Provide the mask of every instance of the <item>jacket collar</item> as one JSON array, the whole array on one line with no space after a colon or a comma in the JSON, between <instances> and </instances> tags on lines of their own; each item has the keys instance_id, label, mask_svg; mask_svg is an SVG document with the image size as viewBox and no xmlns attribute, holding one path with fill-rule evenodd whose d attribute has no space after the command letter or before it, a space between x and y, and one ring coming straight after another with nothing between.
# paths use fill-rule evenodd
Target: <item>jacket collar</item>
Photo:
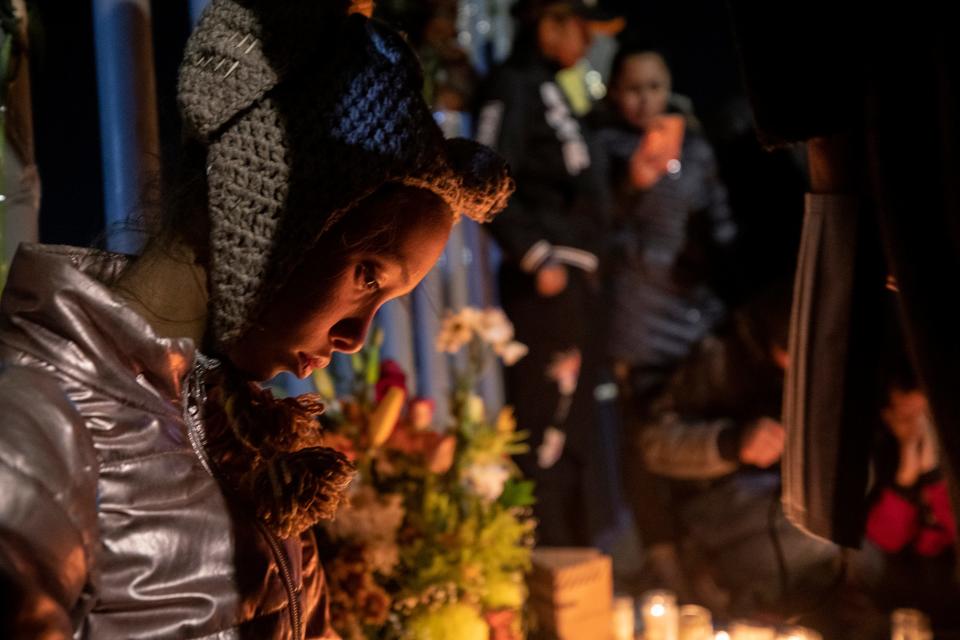
<instances>
[{"instance_id":1,"label":"jacket collar","mask_svg":"<svg viewBox=\"0 0 960 640\"><path fill-rule=\"evenodd\" d=\"M70 377L128 403L147 405L154 410L178 410L182 383L193 362L196 347L190 338L160 338L144 318L131 309L110 288L132 259L128 256L75 247L27 244L21 246L14 258L0 305L0 341L48 364Z\"/></svg>"}]
</instances>

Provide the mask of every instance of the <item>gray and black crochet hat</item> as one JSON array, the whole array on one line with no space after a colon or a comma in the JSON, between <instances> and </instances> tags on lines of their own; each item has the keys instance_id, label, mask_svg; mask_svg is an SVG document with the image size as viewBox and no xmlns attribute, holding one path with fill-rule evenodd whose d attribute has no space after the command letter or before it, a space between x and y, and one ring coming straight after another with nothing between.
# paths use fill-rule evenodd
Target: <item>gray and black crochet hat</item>
<instances>
[{"instance_id":1,"label":"gray and black crochet hat","mask_svg":"<svg viewBox=\"0 0 960 640\"><path fill-rule=\"evenodd\" d=\"M333 15L329 0L212 0L188 41L180 72L178 97L187 132L206 146L210 227L211 326L217 348L239 337L268 301L267 291L285 280L304 255L342 215L387 182L425 188L439 195L455 212L483 223L503 208L514 186L505 162L489 149L466 139L445 140L422 97L422 77L418 60L399 34L383 24L359 15Z\"/></svg>"}]
</instances>

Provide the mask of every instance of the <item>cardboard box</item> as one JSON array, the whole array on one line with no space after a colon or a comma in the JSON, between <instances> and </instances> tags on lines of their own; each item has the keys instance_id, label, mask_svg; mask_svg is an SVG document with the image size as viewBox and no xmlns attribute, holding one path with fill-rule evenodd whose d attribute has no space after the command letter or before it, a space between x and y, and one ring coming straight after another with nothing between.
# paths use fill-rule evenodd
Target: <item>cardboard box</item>
<instances>
[{"instance_id":1,"label":"cardboard box","mask_svg":"<svg viewBox=\"0 0 960 640\"><path fill-rule=\"evenodd\" d=\"M612 618L612 559L595 549L583 548L561 548L542 547L534 549L532 568L528 581L530 593L530 606L543 636L560 640L605 640L610 637Z\"/></svg>"}]
</instances>

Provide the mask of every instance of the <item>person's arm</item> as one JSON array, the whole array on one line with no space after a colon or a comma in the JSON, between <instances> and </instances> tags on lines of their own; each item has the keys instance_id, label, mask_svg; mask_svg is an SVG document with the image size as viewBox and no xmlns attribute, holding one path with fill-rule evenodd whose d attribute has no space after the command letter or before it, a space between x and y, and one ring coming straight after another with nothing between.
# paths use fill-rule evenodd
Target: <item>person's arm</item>
<instances>
[{"instance_id":1,"label":"person's arm","mask_svg":"<svg viewBox=\"0 0 960 640\"><path fill-rule=\"evenodd\" d=\"M709 479L724 476L736 470L740 466L735 457L731 459L723 454L720 446L721 434L733 429L733 424L727 420L707 421L686 420L675 412L661 413L655 421L646 425L640 434L640 449L645 467L653 474L676 479Z\"/></svg>"},{"instance_id":2,"label":"person's arm","mask_svg":"<svg viewBox=\"0 0 960 640\"><path fill-rule=\"evenodd\" d=\"M484 98L478 114L477 135L478 141L493 148L508 162L516 176L523 164L526 150L526 124L529 110L537 108L525 93L525 83L522 75L510 69L501 69L494 77L484 93ZM522 193L513 195L507 207L487 226L508 260L520 266L523 270L532 273L548 260L551 247L534 212L529 209L522 200Z\"/></svg>"},{"instance_id":3,"label":"person's arm","mask_svg":"<svg viewBox=\"0 0 960 640\"><path fill-rule=\"evenodd\" d=\"M777 420L766 416L744 421L736 419L727 412L729 408L748 398L737 399L743 376L755 375L740 360L737 337L728 335L722 338L707 336L679 368L663 391L652 403L648 417L641 429L638 442L641 458L650 472L675 479L709 479L726 475L745 465L767 468L779 461L784 449L785 431Z\"/></svg>"},{"instance_id":4,"label":"person's arm","mask_svg":"<svg viewBox=\"0 0 960 640\"><path fill-rule=\"evenodd\" d=\"M532 101L523 75L512 69L506 68L498 71L485 91L478 117L477 140L493 148L508 162L519 181L523 181L522 170L526 156L526 134L531 113L541 111L544 106ZM553 295L566 287L566 268L561 264L563 260L554 256L554 247L538 213L530 208L524 200L524 191L522 183L507 206L487 227L504 253L505 258L527 273L536 274L541 295Z\"/></svg>"},{"instance_id":5,"label":"person's arm","mask_svg":"<svg viewBox=\"0 0 960 640\"><path fill-rule=\"evenodd\" d=\"M738 230L729 203L727 189L720 177L717 163L713 148L704 140L698 153L702 158L705 170L704 179L704 186L707 199L706 213L711 240L717 247L726 247L731 245L736 237Z\"/></svg>"},{"instance_id":6,"label":"person's arm","mask_svg":"<svg viewBox=\"0 0 960 640\"><path fill-rule=\"evenodd\" d=\"M707 253L712 272L709 276L711 284L721 290L731 287L743 275L744 266L735 257L739 230L729 203L727 189L720 176L715 154L709 143L704 142L706 161L705 185L707 200L705 215L710 244Z\"/></svg>"},{"instance_id":7,"label":"person's arm","mask_svg":"<svg viewBox=\"0 0 960 640\"><path fill-rule=\"evenodd\" d=\"M71 617L87 585L95 552L97 460L88 432L72 405L52 379L36 372L16 367L3 370L0 365L0 487L5 488L0 494L0 581L4 595L0 608L0 636L15 638L73 638Z\"/></svg>"},{"instance_id":8,"label":"person's arm","mask_svg":"<svg viewBox=\"0 0 960 640\"><path fill-rule=\"evenodd\" d=\"M28 545L16 540L14 535L8 532L0 531L0 617L0 638L42 638L50 640L66 640L73 637L72 627L67 611L44 583L44 578Z\"/></svg>"},{"instance_id":9,"label":"person's arm","mask_svg":"<svg viewBox=\"0 0 960 640\"><path fill-rule=\"evenodd\" d=\"M938 556L952 546L956 537L956 524L952 511L946 482L939 478L939 473L933 473L920 480L920 489L921 499L924 505L924 512L925 518L920 527L915 544L915 548L918 554L929 557Z\"/></svg>"},{"instance_id":10,"label":"person's arm","mask_svg":"<svg viewBox=\"0 0 960 640\"><path fill-rule=\"evenodd\" d=\"M717 394L722 392L728 368L728 346L724 340L709 335L680 366L661 393L650 404L650 410L640 429L637 442L639 455L648 471L657 475L679 479L701 479L718 477L735 471L739 466L734 453L737 447L729 444L740 439L734 435L735 425L733 420L702 417L714 403Z\"/></svg>"}]
</instances>

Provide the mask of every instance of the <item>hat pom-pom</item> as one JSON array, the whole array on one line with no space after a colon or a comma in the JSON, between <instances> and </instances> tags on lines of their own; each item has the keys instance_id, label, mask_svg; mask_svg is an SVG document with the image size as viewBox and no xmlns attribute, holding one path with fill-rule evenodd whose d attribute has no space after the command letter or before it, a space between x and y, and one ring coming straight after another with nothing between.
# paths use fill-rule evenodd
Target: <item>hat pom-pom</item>
<instances>
[{"instance_id":1,"label":"hat pom-pom","mask_svg":"<svg viewBox=\"0 0 960 640\"><path fill-rule=\"evenodd\" d=\"M467 216L479 222L487 222L506 207L509 197L515 189L515 184L506 161L491 149L472 140L457 138L446 141L447 163L454 173L460 177L462 191L460 210Z\"/></svg>"}]
</instances>

